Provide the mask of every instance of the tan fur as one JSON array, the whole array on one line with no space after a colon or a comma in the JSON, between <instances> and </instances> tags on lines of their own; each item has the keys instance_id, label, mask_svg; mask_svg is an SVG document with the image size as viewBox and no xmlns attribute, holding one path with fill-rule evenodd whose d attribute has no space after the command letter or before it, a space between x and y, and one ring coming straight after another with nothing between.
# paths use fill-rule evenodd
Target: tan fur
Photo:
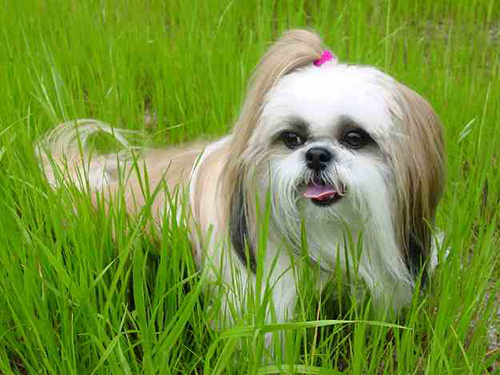
<instances>
[{"instance_id":1,"label":"tan fur","mask_svg":"<svg viewBox=\"0 0 500 375\"><path fill-rule=\"evenodd\" d=\"M68 183L73 184L83 190L90 188L93 199L104 198L105 202L114 201L119 194L124 197L127 211L132 214L138 213L152 195L151 210L157 224L161 225L161 213L165 207L166 200L171 193L171 198L181 199L178 193L183 194L190 183L190 174L197 159L208 142L197 142L178 147L142 150L129 146L125 137L129 132L112 128L102 122L91 120L79 120L61 124L57 127L36 145L41 165L47 179L55 187ZM121 152L102 155L95 154L89 151L86 131L89 127L92 135L99 132L111 133L117 137L124 148ZM87 183L92 174L100 176L107 175L106 183L98 187Z\"/></svg>"},{"instance_id":2,"label":"tan fur","mask_svg":"<svg viewBox=\"0 0 500 375\"><path fill-rule=\"evenodd\" d=\"M408 251L407 246L410 234L414 235L415 239L422 248L424 256L428 256L431 246L431 229L434 219L437 206L443 192L446 176L444 154L444 143L442 131L442 124L430 105L419 95L404 85L398 84L395 98L399 106L403 109L402 116L392 113L393 118L404 132L393 147L391 156L397 181L398 206L400 209L395 220L401 249Z\"/></svg>"},{"instance_id":3,"label":"tan fur","mask_svg":"<svg viewBox=\"0 0 500 375\"><path fill-rule=\"evenodd\" d=\"M248 141L259 122L266 95L280 78L304 66L310 65L316 60L320 58L324 48L321 38L315 33L305 30L291 30L283 34L281 38L272 45L261 60L251 80L248 92L239 117L233 129L232 140L228 147L231 151L231 158L228 158L224 168L225 172L221 184L221 194L228 197L228 203L232 200L239 180L243 180L243 185L251 189L253 176L245 165L242 156L246 148ZM245 191L246 207L256 207L254 191ZM255 222L253 209L249 209L247 213L249 221ZM229 205L225 212L225 217L230 218Z\"/></svg>"},{"instance_id":4,"label":"tan fur","mask_svg":"<svg viewBox=\"0 0 500 375\"><path fill-rule=\"evenodd\" d=\"M165 208L166 200L166 193L170 194L172 201L183 199L182 195L186 190L189 184L191 171L197 159L202 152L207 143L195 143L179 148L172 148L165 150L156 149L148 151L143 157L138 160L134 171L130 171L130 176L126 183L124 191L127 206L131 212L136 212L142 208L148 199L148 195L154 194L155 190L159 189L152 203L151 208L153 214L159 223L161 218L157 216ZM108 186L113 193L118 189L120 182ZM145 189L149 189L149 192L145 193ZM147 175L143 172L147 170Z\"/></svg>"}]
</instances>

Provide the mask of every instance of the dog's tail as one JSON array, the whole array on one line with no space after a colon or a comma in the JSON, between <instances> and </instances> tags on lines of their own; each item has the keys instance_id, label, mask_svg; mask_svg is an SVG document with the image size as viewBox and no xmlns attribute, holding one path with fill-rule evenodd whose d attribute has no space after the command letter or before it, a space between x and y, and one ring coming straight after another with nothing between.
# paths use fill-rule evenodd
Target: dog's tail
<instances>
[{"instance_id":1,"label":"dog's tail","mask_svg":"<svg viewBox=\"0 0 500 375\"><path fill-rule=\"evenodd\" d=\"M136 132L130 130L118 129L99 121L87 119L80 119L63 123L35 143L35 150L42 169L49 183L55 188L70 184L75 185L78 189L86 191L88 190L99 191L118 182L125 167L129 164L136 149L127 142L127 136ZM99 153L96 149L95 145L101 135L111 136L114 142L122 151L107 153Z\"/></svg>"}]
</instances>

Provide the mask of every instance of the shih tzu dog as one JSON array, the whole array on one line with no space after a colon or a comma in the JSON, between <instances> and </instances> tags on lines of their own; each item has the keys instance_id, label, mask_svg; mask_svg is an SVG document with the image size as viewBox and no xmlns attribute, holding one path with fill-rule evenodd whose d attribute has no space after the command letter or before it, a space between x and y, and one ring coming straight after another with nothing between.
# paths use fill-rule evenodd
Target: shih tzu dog
<instances>
[{"instance_id":1,"label":"shih tzu dog","mask_svg":"<svg viewBox=\"0 0 500 375\"><path fill-rule=\"evenodd\" d=\"M376 68L342 63L330 52L325 49L319 36L309 30L291 30L272 45L257 66L238 119L229 135L212 143L198 143L167 149L128 149L128 157L122 153L95 155L86 152L85 146L90 135L101 132L111 133L127 147L126 132L93 120L79 120L63 124L37 143L37 151L46 177L54 187L68 182L112 201L119 193L131 214L138 212L148 199L143 190L161 191L152 198L152 209L158 227L171 212L168 196L175 191L183 194L178 204L183 206L197 264L225 282L225 302L244 310L245 291L255 287L256 274L263 274L273 306L273 317L279 321L292 317L297 291L297 266L306 246L308 259L318 268L318 288L339 269L347 273L349 264L357 264L357 274L370 291L375 309L396 311L410 302L418 276L427 272L434 247L432 230L436 209L443 190L445 171L442 125L431 107L421 96ZM268 240L262 245L260 229L268 205ZM146 190L142 185L146 179L149 186Z\"/></svg>"}]
</instances>

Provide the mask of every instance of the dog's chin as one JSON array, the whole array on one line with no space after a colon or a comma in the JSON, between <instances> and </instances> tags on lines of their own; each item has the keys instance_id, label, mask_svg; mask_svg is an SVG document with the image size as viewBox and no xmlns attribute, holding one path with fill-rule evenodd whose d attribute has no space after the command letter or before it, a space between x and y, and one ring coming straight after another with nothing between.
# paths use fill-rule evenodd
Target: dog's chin
<instances>
[{"instance_id":1,"label":"dog's chin","mask_svg":"<svg viewBox=\"0 0 500 375\"><path fill-rule=\"evenodd\" d=\"M335 206L338 203L346 196L347 190L345 185L341 183L335 185L321 179L315 179L304 183L303 183L300 190L303 198L311 202L315 206L321 208L326 208Z\"/></svg>"}]
</instances>

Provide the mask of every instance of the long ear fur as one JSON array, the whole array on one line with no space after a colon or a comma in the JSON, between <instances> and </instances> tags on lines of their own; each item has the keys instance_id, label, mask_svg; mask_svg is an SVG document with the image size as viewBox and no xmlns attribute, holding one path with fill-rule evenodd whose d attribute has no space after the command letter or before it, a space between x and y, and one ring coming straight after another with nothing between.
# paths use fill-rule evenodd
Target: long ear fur
<instances>
[{"instance_id":1,"label":"long ear fur","mask_svg":"<svg viewBox=\"0 0 500 375\"><path fill-rule=\"evenodd\" d=\"M403 135L394 142L392 153L392 161L396 176L398 211L395 218L396 231L400 248L404 250L404 255L410 271L415 275L424 265L431 251L432 241L432 226L434 222L436 209L443 192L445 177L444 143L441 122L429 104L418 94L401 84L396 85L395 99L401 113L392 113L393 120L398 122Z\"/></svg>"},{"instance_id":2,"label":"long ear fur","mask_svg":"<svg viewBox=\"0 0 500 375\"><path fill-rule=\"evenodd\" d=\"M255 222L255 193L252 188L252 180L254 176L246 168L242 159L242 155L245 150L251 136L259 122L266 95L282 77L319 59L323 51L323 45L319 36L312 32L304 30L292 30L283 34L281 38L271 46L258 65L250 82L250 86L239 117L233 129L231 142L229 146L230 156L226 162L224 175L220 185L221 195L229 203L226 208L226 217L229 218L230 232L239 234L236 236L232 236L233 246L240 251L253 248L254 241L253 236L254 229L251 224ZM255 255L250 254L248 267L253 268L251 259L255 259Z\"/></svg>"},{"instance_id":3,"label":"long ear fur","mask_svg":"<svg viewBox=\"0 0 500 375\"><path fill-rule=\"evenodd\" d=\"M251 240L252 235L250 234L248 225L249 221L248 215L249 209L247 206L244 194L244 190L242 181L238 181L236 188L234 191L230 204L231 209L230 218L230 236L232 245L234 250L242 263L246 265L252 272L256 273L256 267L257 263L254 251L254 246Z\"/></svg>"}]
</instances>

